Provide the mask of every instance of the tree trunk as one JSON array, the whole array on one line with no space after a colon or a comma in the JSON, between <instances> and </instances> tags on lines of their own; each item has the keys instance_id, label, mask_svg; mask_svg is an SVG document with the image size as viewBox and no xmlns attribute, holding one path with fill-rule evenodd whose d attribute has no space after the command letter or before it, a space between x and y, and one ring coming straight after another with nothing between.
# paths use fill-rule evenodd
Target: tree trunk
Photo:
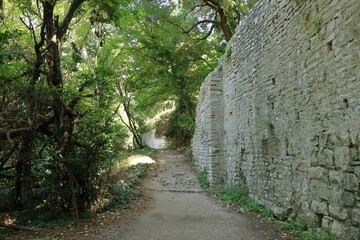
<instances>
[{"instance_id":1,"label":"tree trunk","mask_svg":"<svg viewBox=\"0 0 360 240\"><path fill-rule=\"evenodd\" d=\"M228 22L228 19L223 9L221 7L218 11L218 12L220 16L220 27L222 31L224 34L226 41L229 42L233 35L233 34Z\"/></svg>"},{"instance_id":2,"label":"tree trunk","mask_svg":"<svg viewBox=\"0 0 360 240\"><path fill-rule=\"evenodd\" d=\"M56 1L54 0L43 1L44 13L44 23L46 27L46 34L47 46L49 53L47 57L48 70L47 77L47 81L49 86L54 88L54 91L52 95L52 104L54 115L55 130L55 135L57 146L57 154L60 159L64 159L68 151L70 141L74 127L74 120L75 116L69 116L66 112L66 106L63 97L63 81L61 69L61 60L59 46L61 37L66 31L66 29L60 29L58 21L58 16L54 16L54 8ZM68 183L72 193L71 206L75 218L77 218L78 213L77 202L77 193L76 188L74 188L76 180L74 176L69 172L71 179ZM65 165L63 171L70 171ZM78 8L83 0L74 1L79 3ZM75 12L72 5L71 9Z\"/></svg>"},{"instance_id":3,"label":"tree trunk","mask_svg":"<svg viewBox=\"0 0 360 240\"><path fill-rule=\"evenodd\" d=\"M24 138L16 165L15 170L16 170L15 187L15 207L23 209L27 201L26 200L29 196L31 192L31 182L29 179L31 176L31 162L33 146L34 137L31 133Z\"/></svg>"}]
</instances>

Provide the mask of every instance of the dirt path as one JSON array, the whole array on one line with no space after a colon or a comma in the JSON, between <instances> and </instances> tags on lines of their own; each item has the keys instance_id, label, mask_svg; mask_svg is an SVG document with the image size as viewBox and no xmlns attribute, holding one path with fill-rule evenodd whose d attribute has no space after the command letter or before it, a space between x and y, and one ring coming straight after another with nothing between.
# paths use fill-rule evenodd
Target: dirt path
<instances>
[{"instance_id":1,"label":"dirt path","mask_svg":"<svg viewBox=\"0 0 360 240\"><path fill-rule=\"evenodd\" d=\"M132 220L129 224L110 228L105 235L97 239L107 239L136 240L144 239L149 240L214 240L218 239L225 240L249 240L253 239L260 240L291 239L288 235L281 233L278 229L262 223L258 218L232 212L219 204L214 203L214 199L206 193L200 188L194 175L191 171L190 163L181 155L173 151L163 150L157 154L157 158L159 165L157 172L151 180L146 183L145 187L151 191L153 196L154 200L150 207L140 216Z\"/></svg>"}]
</instances>

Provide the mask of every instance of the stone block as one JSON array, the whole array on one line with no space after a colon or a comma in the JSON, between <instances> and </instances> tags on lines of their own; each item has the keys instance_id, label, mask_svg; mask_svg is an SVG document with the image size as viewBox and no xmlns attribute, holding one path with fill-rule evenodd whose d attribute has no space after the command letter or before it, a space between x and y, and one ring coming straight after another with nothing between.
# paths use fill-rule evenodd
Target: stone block
<instances>
[{"instance_id":1,"label":"stone block","mask_svg":"<svg viewBox=\"0 0 360 240\"><path fill-rule=\"evenodd\" d=\"M347 170L351 162L351 156L350 151L348 147L336 147L335 150L334 155L335 165L337 168L342 170L345 171Z\"/></svg>"},{"instance_id":2,"label":"stone block","mask_svg":"<svg viewBox=\"0 0 360 240\"><path fill-rule=\"evenodd\" d=\"M329 179L330 183L336 184L338 185L342 185L342 184L344 180L344 173L338 171L332 170L330 171L329 172Z\"/></svg>"},{"instance_id":3,"label":"stone block","mask_svg":"<svg viewBox=\"0 0 360 240\"><path fill-rule=\"evenodd\" d=\"M341 236L343 235L345 231L345 227L344 223L342 223L336 220L335 219L331 227L330 233L336 236Z\"/></svg>"},{"instance_id":4,"label":"stone block","mask_svg":"<svg viewBox=\"0 0 360 240\"><path fill-rule=\"evenodd\" d=\"M319 153L317 157L318 165L321 166L328 167L332 167L334 164L334 151L330 149L325 149L320 153Z\"/></svg>"},{"instance_id":5,"label":"stone block","mask_svg":"<svg viewBox=\"0 0 360 240\"><path fill-rule=\"evenodd\" d=\"M348 216L348 212L346 208L338 206L335 206L329 205L329 212L330 216L336 219L341 220L346 220Z\"/></svg>"},{"instance_id":6,"label":"stone block","mask_svg":"<svg viewBox=\"0 0 360 240\"><path fill-rule=\"evenodd\" d=\"M328 33L332 32L335 28L335 21L331 21L327 24L326 29Z\"/></svg>"},{"instance_id":7,"label":"stone block","mask_svg":"<svg viewBox=\"0 0 360 240\"><path fill-rule=\"evenodd\" d=\"M345 176L345 190L351 191L355 191L358 187L359 181L358 177L354 174L347 173Z\"/></svg>"},{"instance_id":8,"label":"stone block","mask_svg":"<svg viewBox=\"0 0 360 240\"><path fill-rule=\"evenodd\" d=\"M309 178L312 179L320 179L324 178L327 174L327 169L326 169L322 167L313 167L309 169Z\"/></svg>"},{"instance_id":9,"label":"stone block","mask_svg":"<svg viewBox=\"0 0 360 240\"><path fill-rule=\"evenodd\" d=\"M343 194L343 196L344 206L349 207L353 207L355 204L355 195L351 192L345 191Z\"/></svg>"},{"instance_id":10,"label":"stone block","mask_svg":"<svg viewBox=\"0 0 360 240\"><path fill-rule=\"evenodd\" d=\"M328 215L328 206L326 202L321 202L314 200L311 203L311 208L315 213L324 215Z\"/></svg>"},{"instance_id":11,"label":"stone block","mask_svg":"<svg viewBox=\"0 0 360 240\"><path fill-rule=\"evenodd\" d=\"M319 187L317 191L319 197L324 200L330 200L332 196L332 189L327 187Z\"/></svg>"},{"instance_id":12,"label":"stone block","mask_svg":"<svg viewBox=\"0 0 360 240\"><path fill-rule=\"evenodd\" d=\"M330 189L330 192L329 203L334 203L336 204L343 203L342 198L343 200L343 190L341 189Z\"/></svg>"},{"instance_id":13,"label":"stone block","mask_svg":"<svg viewBox=\"0 0 360 240\"><path fill-rule=\"evenodd\" d=\"M281 220L286 220L288 218L292 211L292 208L285 208L276 206L272 206L274 207L271 207L271 211L272 211L275 217Z\"/></svg>"},{"instance_id":14,"label":"stone block","mask_svg":"<svg viewBox=\"0 0 360 240\"><path fill-rule=\"evenodd\" d=\"M354 168L354 173L359 179L360 177L360 166L358 166Z\"/></svg>"},{"instance_id":15,"label":"stone block","mask_svg":"<svg viewBox=\"0 0 360 240\"><path fill-rule=\"evenodd\" d=\"M356 209L353 209L351 212L351 219L353 224L360 226L360 208Z\"/></svg>"},{"instance_id":16,"label":"stone block","mask_svg":"<svg viewBox=\"0 0 360 240\"><path fill-rule=\"evenodd\" d=\"M346 230L346 239L349 240L359 240L360 238L360 228L358 227L348 227Z\"/></svg>"},{"instance_id":17,"label":"stone block","mask_svg":"<svg viewBox=\"0 0 360 240\"><path fill-rule=\"evenodd\" d=\"M330 217L326 216L322 218L321 227L326 231L330 231L331 229L331 227L333 223L333 219Z\"/></svg>"}]
</instances>

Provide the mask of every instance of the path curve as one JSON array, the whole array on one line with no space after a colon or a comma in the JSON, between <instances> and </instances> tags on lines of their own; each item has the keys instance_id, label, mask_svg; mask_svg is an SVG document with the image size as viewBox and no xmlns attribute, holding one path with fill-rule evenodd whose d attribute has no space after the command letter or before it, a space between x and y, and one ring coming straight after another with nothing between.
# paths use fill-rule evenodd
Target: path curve
<instances>
[{"instance_id":1,"label":"path curve","mask_svg":"<svg viewBox=\"0 0 360 240\"><path fill-rule=\"evenodd\" d=\"M133 220L126 226L114 227L108 231L106 235L100 239L142 240L221 240L275 240L290 239L287 235L280 232L279 229L274 229L270 226L262 223L256 218L250 217L245 214L234 213L219 204L215 203L213 198L203 191L191 170L190 161L177 152L168 150L160 150L157 155L158 166L157 171L152 179L146 183L145 187L151 191L154 200L150 207L141 215Z\"/></svg>"}]
</instances>

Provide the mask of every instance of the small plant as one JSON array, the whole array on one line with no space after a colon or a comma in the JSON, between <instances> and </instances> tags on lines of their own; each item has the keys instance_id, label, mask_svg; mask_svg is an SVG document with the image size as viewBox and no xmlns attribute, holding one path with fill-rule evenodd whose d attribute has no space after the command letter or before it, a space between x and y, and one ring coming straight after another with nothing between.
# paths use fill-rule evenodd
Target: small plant
<instances>
[{"instance_id":1,"label":"small plant","mask_svg":"<svg viewBox=\"0 0 360 240\"><path fill-rule=\"evenodd\" d=\"M133 200L139 197L131 188L129 184L108 184L110 185L106 186L105 193L107 200L107 205L106 203L102 210L118 209L131 208L132 206L131 204Z\"/></svg>"},{"instance_id":2,"label":"small plant","mask_svg":"<svg viewBox=\"0 0 360 240\"><path fill-rule=\"evenodd\" d=\"M274 123L271 121L266 121L264 122L265 124L271 131L274 130Z\"/></svg>"},{"instance_id":3,"label":"small plant","mask_svg":"<svg viewBox=\"0 0 360 240\"><path fill-rule=\"evenodd\" d=\"M204 189L206 189L210 188L210 183L208 179L207 178L207 174L206 170L205 170L201 172L197 172L196 175L197 178L201 187Z\"/></svg>"},{"instance_id":4,"label":"small plant","mask_svg":"<svg viewBox=\"0 0 360 240\"><path fill-rule=\"evenodd\" d=\"M291 0L297 4L295 5L299 5L303 2L305 1L303 0Z\"/></svg>"},{"instance_id":5,"label":"small plant","mask_svg":"<svg viewBox=\"0 0 360 240\"><path fill-rule=\"evenodd\" d=\"M226 57L230 57L232 53L232 49L231 46L227 45L225 49L225 55Z\"/></svg>"},{"instance_id":6,"label":"small plant","mask_svg":"<svg viewBox=\"0 0 360 240\"><path fill-rule=\"evenodd\" d=\"M275 126L274 123L270 120L260 120L257 122L257 126L258 128L263 130L268 129L272 131L272 129L273 131Z\"/></svg>"},{"instance_id":7,"label":"small plant","mask_svg":"<svg viewBox=\"0 0 360 240\"><path fill-rule=\"evenodd\" d=\"M256 139L259 143L263 143L267 141L268 139L268 137L264 134L263 134L257 138Z\"/></svg>"},{"instance_id":8,"label":"small plant","mask_svg":"<svg viewBox=\"0 0 360 240\"><path fill-rule=\"evenodd\" d=\"M319 29L321 24L321 20L320 17L316 17L311 21L314 27L318 29Z\"/></svg>"},{"instance_id":9,"label":"small plant","mask_svg":"<svg viewBox=\"0 0 360 240\"><path fill-rule=\"evenodd\" d=\"M322 22L320 17L316 17L311 21L313 28L317 29L316 30L316 35L319 39L323 39L323 34L321 32L321 22Z\"/></svg>"},{"instance_id":10,"label":"small plant","mask_svg":"<svg viewBox=\"0 0 360 240\"><path fill-rule=\"evenodd\" d=\"M251 199L248 195L248 191L247 188L243 187L233 187L231 188L225 188L219 191L220 197L220 199L230 204L236 204L241 206L245 209L250 212L255 212L259 213L263 216L266 217L272 217L272 215L271 211L260 204Z\"/></svg>"}]
</instances>

